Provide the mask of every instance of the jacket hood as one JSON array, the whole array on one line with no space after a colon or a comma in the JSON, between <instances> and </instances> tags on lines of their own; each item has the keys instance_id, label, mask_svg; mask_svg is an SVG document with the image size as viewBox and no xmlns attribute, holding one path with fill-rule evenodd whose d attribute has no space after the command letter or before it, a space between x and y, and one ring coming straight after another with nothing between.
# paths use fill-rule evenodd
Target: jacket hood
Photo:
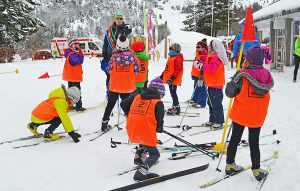
<instances>
[{"instance_id":1,"label":"jacket hood","mask_svg":"<svg viewBox=\"0 0 300 191\"><path fill-rule=\"evenodd\" d=\"M135 52L134 54L139 57L139 58L143 60L148 61L149 59L148 55L144 52Z\"/></svg>"},{"instance_id":2,"label":"jacket hood","mask_svg":"<svg viewBox=\"0 0 300 191\"><path fill-rule=\"evenodd\" d=\"M144 89L141 93L141 98L144 99L148 100L151 99L160 99L160 95L158 91L154 88L148 88Z\"/></svg>"},{"instance_id":3,"label":"jacket hood","mask_svg":"<svg viewBox=\"0 0 300 191\"><path fill-rule=\"evenodd\" d=\"M56 97L61 98L66 100L67 96L66 97L67 93L66 95L66 89L64 85L62 85L62 86L50 92L48 97L50 98L54 98Z\"/></svg>"},{"instance_id":4,"label":"jacket hood","mask_svg":"<svg viewBox=\"0 0 300 191\"><path fill-rule=\"evenodd\" d=\"M239 78L243 76L247 78L251 86L254 90L259 96L262 96L268 93L269 90L274 86L274 82L272 77L270 73L267 69L263 68L261 69L242 69L241 68L240 73L235 80L239 81L238 80Z\"/></svg>"},{"instance_id":5,"label":"jacket hood","mask_svg":"<svg viewBox=\"0 0 300 191\"><path fill-rule=\"evenodd\" d=\"M131 64L135 59L134 56L130 50L127 50L123 51L118 51L113 53L113 57L115 62L120 65L123 66L127 66Z\"/></svg>"}]
</instances>

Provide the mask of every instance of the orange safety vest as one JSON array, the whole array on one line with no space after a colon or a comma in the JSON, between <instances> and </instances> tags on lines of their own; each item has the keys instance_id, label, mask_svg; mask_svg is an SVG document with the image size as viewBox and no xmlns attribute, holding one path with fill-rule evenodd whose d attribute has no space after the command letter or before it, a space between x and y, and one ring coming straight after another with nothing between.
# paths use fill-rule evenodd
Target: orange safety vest
<instances>
[{"instance_id":1,"label":"orange safety vest","mask_svg":"<svg viewBox=\"0 0 300 191\"><path fill-rule=\"evenodd\" d=\"M163 73L163 81L166 85L167 83L167 82L171 77L174 71L174 60L178 57L174 56L173 57L169 57L167 61L165 69ZM174 85L180 86L182 81L183 69L182 70L173 82L173 86Z\"/></svg>"},{"instance_id":2,"label":"orange safety vest","mask_svg":"<svg viewBox=\"0 0 300 191\"><path fill-rule=\"evenodd\" d=\"M191 75L195 77L199 77L200 75L200 70L193 65L195 64L192 64ZM197 53L196 54L194 61L200 60L201 56L202 57L207 55L201 55Z\"/></svg>"},{"instance_id":3,"label":"orange safety vest","mask_svg":"<svg viewBox=\"0 0 300 191\"><path fill-rule=\"evenodd\" d=\"M152 99L148 100L142 99L140 95L137 95L134 99L132 104L128 115L126 127L128 136L130 142L142 144L148 146L156 146L158 143L157 135L156 134L157 122L155 116L155 107L156 103L160 101L160 99Z\"/></svg>"},{"instance_id":4,"label":"orange safety vest","mask_svg":"<svg viewBox=\"0 0 300 191\"><path fill-rule=\"evenodd\" d=\"M120 93L130 93L134 91L136 89L134 69L134 62L131 63L131 64L124 66L117 64L113 58L112 67L112 69L110 75L110 85L109 90L113 92Z\"/></svg>"},{"instance_id":5,"label":"orange safety vest","mask_svg":"<svg viewBox=\"0 0 300 191\"><path fill-rule=\"evenodd\" d=\"M224 86L225 84L225 78L224 65L222 62L217 68L217 70L213 73L208 72L204 71L203 70L203 75L205 83L208 87L217 86ZM210 64L210 59L218 56L215 54L208 54L207 57L205 65L206 64Z\"/></svg>"},{"instance_id":6,"label":"orange safety vest","mask_svg":"<svg viewBox=\"0 0 300 191\"><path fill-rule=\"evenodd\" d=\"M147 60L143 60L137 56L135 55L134 55L136 60L137 60L139 67L139 71L141 72L137 75L135 77L136 82L145 82L147 78L148 66L148 62Z\"/></svg>"},{"instance_id":7,"label":"orange safety vest","mask_svg":"<svg viewBox=\"0 0 300 191\"><path fill-rule=\"evenodd\" d=\"M242 89L241 89L240 93L236 95L233 105L230 111L229 118L233 121L241 125L246 126L250 128L255 128L262 127L264 123L267 114L270 97L270 96L269 92L263 96L261 96L257 95L249 83L249 81L245 78L247 77L242 77L243 83Z\"/></svg>"},{"instance_id":8,"label":"orange safety vest","mask_svg":"<svg viewBox=\"0 0 300 191\"><path fill-rule=\"evenodd\" d=\"M54 98L50 98L42 102L32 111L32 115L44 121L49 121L53 119L54 118L59 116L54 106L54 101L58 99L62 99L63 98L56 97ZM67 112L69 111L69 107L68 106Z\"/></svg>"},{"instance_id":9,"label":"orange safety vest","mask_svg":"<svg viewBox=\"0 0 300 191\"><path fill-rule=\"evenodd\" d=\"M70 52L65 61L63 72L63 77L62 75L63 80L71 82L82 82L82 72L83 74L82 68L82 64L77 64L76 66L72 66L69 60L69 58L71 54L75 54L75 52Z\"/></svg>"}]
</instances>

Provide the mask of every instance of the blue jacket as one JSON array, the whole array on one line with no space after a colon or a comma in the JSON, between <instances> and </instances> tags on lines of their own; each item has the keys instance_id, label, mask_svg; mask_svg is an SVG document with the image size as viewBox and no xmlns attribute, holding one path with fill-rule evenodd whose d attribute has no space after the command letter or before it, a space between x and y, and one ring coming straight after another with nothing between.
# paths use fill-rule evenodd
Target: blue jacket
<instances>
[{"instance_id":1,"label":"blue jacket","mask_svg":"<svg viewBox=\"0 0 300 191\"><path fill-rule=\"evenodd\" d=\"M72 66L76 66L78 64L82 64L84 61L84 56L79 56L78 53L76 54L71 54L69 58L70 63ZM73 52L71 49L66 49L64 55L66 59L70 53Z\"/></svg>"},{"instance_id":2,"label":"blue jacket","mask_svg":"<svg viewBox=\"0 0 300 191\"><path fill-rule=\"evenodd\" d=\"M232 57L235 58L236 58L236 57L239 53L239 47L240 47L242 42L240 41L242 36L242 32L241 32L237 34L235 38L233 49L233 53ZM261 43L260 43L258 34L256 34L256 39L259 41L255 42L245 42L244 45L244 52L249 48L254 45L261 45Z\"/></svg>"}]
</instances>

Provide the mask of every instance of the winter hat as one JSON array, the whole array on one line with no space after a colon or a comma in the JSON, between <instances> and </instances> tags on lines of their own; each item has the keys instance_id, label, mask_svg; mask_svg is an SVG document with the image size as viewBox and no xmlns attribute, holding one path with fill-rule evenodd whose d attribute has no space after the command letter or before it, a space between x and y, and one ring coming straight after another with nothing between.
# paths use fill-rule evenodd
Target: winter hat
<instances>
[{"instance_id":1,"label":"winter hat","mask_svg":"<svg viewBox=\"0 0 300 191\"><path fill-rule=\"evenodd\" d=\"M173 43L170 48L174 51L179 52L181 51L181 47L180 44L176 43Z\"/></svg>"},{"instance_id":2,"label":"winter hat","mask_svg":"<svg viewBox=\"0 0 300 191\"><path fill-rule=\"evenodd\" d=\"M127 50L129 47L129 41L125 35L123 34L121 34L117 40L117 41L116 45L117 49L123 50Z\"/></svg>"},{"instance_id":3,"label":"winter hat","mask_svg":"<svg viewBox=\"0 0 300 191\"><path fill-rule=\"evenodd\" d=\"M153 88L157 89L161 96L164 97L165 93L165 89L163 81L159 78L155 78L157 79L154 79L149 83L148 88Z\"/></svg>"},{"instance_id":4,"label":"winter hat","mask_svg":"<svg viewBox=\"0 0 300 191\"><path fill-rule=\"evenodd\" d=\"M135 42L130 45L131 50L134 52L143 52L145 49L145 44L143 42L137 41L139 42Z\"/></svg>"},{"instance_id":5,"label":"winter hat","mask_svg":"<svg viewBox=\"0 0 300 191\"><path fill-rule=\"evenodd\" d=\"M73 86L67 89L67 97L75 101L76 102L78 102L79 101L81 96L81 91L75 86Z\"/></svg>"},{"instance_id":6,"label":"winter hat","mask_svg":"<svg viewBox=\"0 0 300 191\"><path fill-rule=\"evenodd\" d=\"M210 44L212 48L217 54L217 55L219 58L220 59L221 59L224 65L228 64L228 60L226 51L224 46L221 41L217 40L212 40L210 43Z\"/></svg>"},{"instance_id":7,"label":"winter hat","mask_svg":"<svg viewBox=\"0 0 300 191\"><path fill-rule=\"evenodd\" d=\"M118 12L114 14L114 20L119 19L117 18L123 19L124 17L123 13L119 12Z\"/></svg>"},{"instance_id":8,"label":"winter hat","mask_svg":"<svg viewBox=\"0 0 300 191\"><path fill-rule=\"evenodd\" d=\"M198 45L206 49L207 50L208 49L207 44L207 40L208 39L204 38L202 40L197 43L197 45Z\"/></svg>"},{"instance_id":9,"label":"winter hat","mask_svg":"<svg viewBox=\"0 0 300 191\"><path fill-rule=\"evenodd\" d=\"M79 43L77 37L73 36L69 37L68 36L67 42L68 40L68 44L69 48L73 43Z\"/></svg>"},{"instance_id":10,"label":"winter hat","mask_svg":"<svg viewBox=\"0 0 300 191\"><path fill-rule=\"evenodd\" d=\"M252 47L248 48L244 54L244 55L247 60L249 64L250 65L256 67L254 66L259 67L261 67L262 66L264 62L265 54L264 50L258 45L253 45Z\"/></svg>"}]
</instances>

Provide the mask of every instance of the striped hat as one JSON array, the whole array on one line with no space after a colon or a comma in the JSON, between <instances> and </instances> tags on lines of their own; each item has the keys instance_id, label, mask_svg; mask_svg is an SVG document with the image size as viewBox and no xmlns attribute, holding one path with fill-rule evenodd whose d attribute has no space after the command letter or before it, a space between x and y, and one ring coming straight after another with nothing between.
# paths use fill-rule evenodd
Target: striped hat
<instances>
[{"instance_id":1,"label":"striped hat","mask_svg":"<svg viewBox=\"0 0 300 191\"><path fill-rule=\"evenodd\" d=\"M77 37L73 36L69 37L68 36L67 42L68 40L68 44L69 48L73 43L79 43Z\"/></svg>"}]
</instances>

